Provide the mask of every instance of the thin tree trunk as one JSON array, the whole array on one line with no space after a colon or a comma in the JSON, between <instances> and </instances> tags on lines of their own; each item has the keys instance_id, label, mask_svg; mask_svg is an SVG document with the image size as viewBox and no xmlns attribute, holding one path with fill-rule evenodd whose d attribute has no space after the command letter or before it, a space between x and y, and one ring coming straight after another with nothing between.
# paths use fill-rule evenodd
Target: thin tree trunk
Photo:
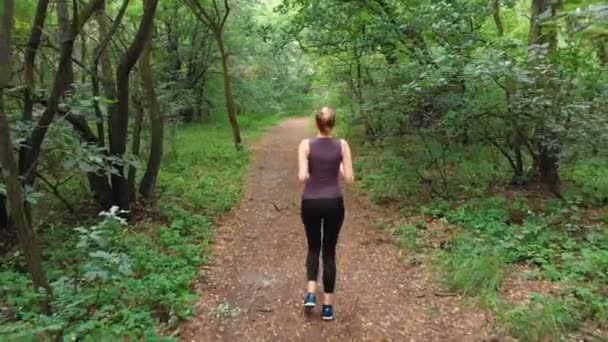
<instances>
[{"instance_id":1,"label":"thin tree trunk","mask_svg":"<svg viewBox=\"0 0 608 342\"><path fill-rule=\"evenodd\" d=\"M59 31L59 39L60 47L65 42L72 40L72 33L68 7L68 0L55 0L56 7L58 27ZM64 73L65 83L61 86L63 87L62 92L65 92L70 89L72 84L74 81L74 73L72 60L70 59L68 64L65 67Z\"/></svg>"},{"instance_id":2,"label":"thin tree trunk","mask_svg":"<svg viewBox=\"0 0 608 342\"><path fill-rule=\"evenodd\" d=\"M132 144L132 148L131 152L134 156L139 157L141 141L141 135L144 112L143 104L142 103L138 96L134 96L133 104L134 104L136 115L133 130ZM131 203L136 200L135 180L136 178L137 170L134 165L129 166L128 179L129 195Z\"/></svg>"},{"instance_id":3,"label":"thin tree trunk","mask_svg":"<svg viewBox=\"0 0 608 342\"><path fill-rule=\"evenodd\" d=\"M237 150L242 150L242 140L240 135L240 131L236 115L235 108L234 100L232 92L232 87L228 63L228 55L226 54L223 36L223 34L220 30L220 32L215 32L215 36L217 41L220 52L220 55L222 62L224 85L225 95L229 120L231 125L234 139L234 143Z\"/></svg>"},{"instance_id":4,"label":"thin tree trunk","mask_svg":"<svg viewBox=\"0 0 608 342\"><path fill-rule=\"evenodd\" d=\"M8 231L9 229L9 222L8 211L6 205L6 197L2 195L0 195L0 231L4 231L2 230ZM2 172L0 168L0 173Z\"/></svg>"},{"instance_id":5,"label":"thin tree trunk","mask_svg":"<svg viewBox=\"0 0 608 342\"><path fill-rule=\"evenodd\" d=\"M150 64L152 45L151 38L146 45L141 57L139 64L139 68L143 93L147 101L148 111L150 115L151 131L151 140L150 153L146 169L144 175L141 180L139 190L140 194L143 199L151 199L154 193L163 155L164 129L164 115L160 108L154 86L154 81Z\"/></svg>"},{"instance_id":6,"label":"thin tree trunk","mask_svg":"<svg viewBox=\"0 0 608 342\"><path fill-rule=\"evenodd\" d=\"M123 0L123 3L114 21L112 28L108 29L108 24L109 20L106 16L105 6L106 6L105 0L103 0L96 13L95 19L99 27L99 45L94 49L92 72L93 96L100 97L99 82L100 84L99 69L99 65L101 62L101 70L102 74L101 81L106 99L109 114L114 111L114 105L116 97L116 90L111 61L106 48L121 22L129 2L129 0ZM94 104L97 122L97 133L99 146L105 147L106 136L104 124L104 118L97 100L94 100Z\"/></svg>"},{"instance_id":7,"label":"thin tree trunk","mask_svg":"<svg viewBox=\"0 0 608 342\"><path fill-rule=\"evenodd\" d=\"M500 0L493 0L492 3L493 16L495 23L497 31L497 36L499 37L503 37L504 35L504 27L501 19L500 12Z\"/></svg>"},{"instance_id":8,"label":"thin tree trunk","mask_svg":"<svg viewBox=\"0 0 608 342\"><path fill-rule=\"evenodd\" d=\"M87 40L86 35L82 35L81 38L81 46L80 61L85 64L86 64L87 60L87 51L88 53L87 46ZM81 78L81 82L82 84L86 84L86 80L88 73L86 72L82 72Z\"/></svg>"},{"instance_id":9,"label":"thin tree trunk","mask_svg":"<svg viewBox=\"0 0 608 342\"><path fill-rule=\"evenodd\" d=\"M172 10L172 15L169 22L167 26L167 34L168 44L173 60L173 70L174 74L172 76L178 78L181 70L181 60L180 56L179 47L178 25L180 21L178 14L179 7L174 4Z\"/></svg>"},{"instance_id":10,"label":"thin tree trunk","mask_svg":"<svg viewBox=\"0 0 608 342\"><path fill-rule=\"evenodd\" d=\"M104 93L108 103L108 112L113 113L115 109L116 95L116 85L113 74L114 74L109 54L108 53L107 44L97 46L96 53L97 55L94 62L96 64L99 60L101 67L101 71L102 75L101 79ZM105 0L104 2L100 7L97 13L96 20L99 26L99 37L102 42L115 30L108 28L109 19L107 18L105 10ZM121 13L124 13L124 10L129 1L125 0L121 9ZM117 17L115 24L120 24L122 17L120 13Z\"/></svg>"},{"instance_id":11,"label":"thin tree trunk","mask_svg":"<svg viewBox=\"0 0 608 342\"><path fill-rule=\"evenodd\" d=\"M34 87L34 73L36 56L40 43L42 32L46 18L49 0L39 0L37 5L36 12L29 39L27 44L24 61L24 79L25 83L24 94L24 107L22 120L28 122L32 120L33 108L33 100L32 96ZM23 175L25 168L26 156L28 152L27 146L20 149L19 160L19 170ZM42 78L43 73L41 73L41 86L44 86ZM45 62L41 62L41 70L42 66Z\"/></svg>"},{"instance_id":12,"label":"thin tree trunk","mask_svg":"<svg viewBox=\"0 0 608 342\"><path fill-rule=\"evenodd\" d=\"M144 13L141 19L137 33L133 42L123 57L116 74L117 103L114 111L109 118L110 152L114 157L122 158L126 152L127 134L129 119L128 120L129 104L129 76L131 71L138 59L150 35L158 0L143 0L144 4ZM117 174L112 174L112 185L114 197L114 203L122 209L127 210L130 206L128 185L124 173L124 165L116 164Z\"/></svg>"},{"instance_id":13,"label":"thin tree trunk","mask_svg":"<svg viewBox=\"0 0 608 342\"><path fill-rule=\"evenodd\" d=\"M29 224L26 214L22 189L18 178L19 174L17 165L14 161L8 119L4 109L4 89L8 83L9 73L3 72L0 76L0 162L3 166L2 175L6 183L7 193L7 203L16 228L18 237L22 246L28 269L31 275L34 286L38 289L43 288L49 290L48 283L42 267L40 248L34 231ZM4 0L2 23L0 30L0 70L10 70L10 46L14 17L14 0ZM50 311L46 297L41 302L44 313Z\"/></svg>"}]
</instances>

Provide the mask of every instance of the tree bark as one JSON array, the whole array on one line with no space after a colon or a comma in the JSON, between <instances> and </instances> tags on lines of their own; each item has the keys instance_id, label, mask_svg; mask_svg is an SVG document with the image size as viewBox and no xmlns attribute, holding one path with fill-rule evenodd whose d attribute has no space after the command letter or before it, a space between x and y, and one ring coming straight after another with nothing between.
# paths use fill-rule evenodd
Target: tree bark
<instances>
[{"instance_id":1,"label":"tree bark","mask_svg":"<svg viewBox=\"0 0 608 342\"><path fill-rule=\"evenodd\" d=\"M123 57L116 74L117 103L115 109L111 114L109 120L110 153L115 157L122 158L126 152L127 134L129 119L128 120L129 104L129 76L131 71L138 59L151 32L158 0L144 0L144 11L135 39ZM122 209L127 210L130 206L128 185L124 173L124 168L122 164L115 165L118 174L112 174L112 184L114 199L114 203Z\"/></svg>"},{"instance_id":2,"label":"tree bark","mask_svg":"<svg viewBox=\"0 0 608 342\"><path fill-rule=\"evenodd\" d=\"M27 122L32 121L33 107L33 103L34 77L35 61L41 38L42 32L46 19L49 0L39 0L37 5L36 12L26 49L24 61L24 79L25 83L24 94L24 107L22 119ZM24 165L28 151L27 147L20 148L19 161L19 168L22 173L26 166Z\"/></svg>"},{"instance_id":3,"label":"tree bark","mask_svg":"<svg viewBox=\"0 0 608 342\"><path fill-rule=\"evenodd\" d=\"M225 44L222 31L214 33L219 47L222 63L223 74L225 95L229 120L232 128L235 147L238 151L242 149L242 141L236 115L234 100L232 92L232 86L229 69L228 60L228 56L225 50Z\"/></svg>"},{"instance_id":4,"label":"tree bark","mask_svg":"<svg viewBox=\"0 0 608 342\"><path fill-rule=\"evenodd\" d=\"M18 177L18 168L14 160L8 119L4 109L4 89L8 83L9 73L3 72L0 76L0 162L3 166L1 171L7 187L7 203L16 228L18 237L24 252L28 270L31 275L33 283L36 289L43 288L49 290L48 283L42 267L40 248L36 234L29 224L25 210L22 189ZM0 33L0 70L10 70L10 44L14 19L14 0L4 0L2 22ZM41 302L44 313L49 311L48 302L45 297Z\"/></svg>"},{"instance_id":5,"label":"tree bark","mask_svg":"<svg viewBox=\"0 0 608 342\"><path fill-rule=\"evenodd\" d=\"M108 30L109 20L106 15L105 7L106 5L105 0L103 0L96 13L96 21L99 27L99 44L94 51L92 73L93 94L96 98L100 96L99 85L100 81L99 72L99 65L101 62L101 71L102 75L101 80L103 86L109 114L114 111L114 105L116 97L116 90L111 61L106 48L121 22L129 2L129 0L123 0L123 3L115 19L112 27ZM94 100L94 104L97 121L97 128L98 146L105 147L106 136L104 124L104 118L97 100Z\"/></svg>"},{"instance_id":6,"label":"tree bark","mask_svg":"<svg viewBox=\"0 0 608 342\"><path fill-rule=\"evenodd\" d=\"M133 130L132 144L132 148L131 152L134 156L139 157L141 141L141 135L143 120L144 112L144 108L142 102L136 95L133 100L136 114ZM128 177L129 197L131 202L135 202L137 194L135 188L137 170L135 166L131 165L129 168Z\"/></svg>"},{"instance_id":7,"label":"tree bark","mask_svg":"<svg viewBox=\"0 0 608 342\"><path fill-rule=\"evenodd\" d=\"M164 115L160 108L154 86L154 81L150 64L152 45L151 38L146 45L141 57L139 64L139 68L143 93L147 101L148 111L150 115L151 131L151 140L150 153L144 175L141 180L139 190L140 196L144 199L148 200L153 197L156 186L157 178L160 170L163 154L164 130Z\"/></svg>"},{"instance_id":8,"label":"tree bark","mask_svg":"<svg viewBox=\"0 0 608 342\"><path fill-rule=\"evenodd\" d=\"M556 135L546 127L540 127L536 143L538 152L536 176L540 182L545 184L550 187L551 191L558 194L560 181L559 172L559 154L561 149L560 142ZM549 28L549 32L544 32L542 23L539 16L549 10L552 16L556 16L558 10L562 4L560 0L555 1L541 0L533 0L531 7L531 19L529 35L529 42L531 46L543 44L547 44L549 51L549 58L554 58L555 50L557 46L557 34L555 29ZM547 94L555 92L545 79L541 81ZM537 75L539 79L547 77L543 75Z\"/></svg>"},{"instance_id":9,"label":"tree bark","mask_svg":"<svg viewBox=\"0 0 608 342\"><path fill-rule=\"evenodd\" d=\"M6 204L6 197L2 195L0 195L0 232L3 231L9 231L10 226L9 223L9 219L8 212ZM2 172L1 168L0 170L0 174ZM2 234L0 234L1 238Z\"/></svg>"},{"instance_id":10,"label":"tree bark","mask_svg":"<svg viewBox=\"0 0 608 342\"><path fill-rule=\"evenodd\" d=\"M492 2L492 6L493 16L495 23L497 31L497 36L499 37L503 37L504 35L504 27L501 19L500 12L500 0L493 0Z\"/></svg>"},{"instance_id":11,"label":"tree bark","mask_svg":"<svg viewBox=\"0 0 608 342\"><path fill-rule=\"evenodd\" d=\"M108 29L109 21L106 15L105 8L105 0L104 0L97 13L96 20L99 26L99 36L101 43L97 48L94 63L100 62L102 75L101 80L105 96L108 101L108 112L113 113L115 109L116 91L116 85L113 74L113 69L107 47L108 44L101 44L113 34L114 28ZM115 25L119 25L122 20L122 16L129 1L125 0L120 12L115 21Z\"/></svg>"},{"instance_id":12,"label":"tree bark","mask_svg":"<svg viewBox=\"0 0 608 342\"><path fill-rule=\"evenodd\" d=\"M69 13L68 6L67 4L69 0L55 0L56 7L59 36L59 40L60 46L65 42L70 40L72 36L72 31L70 25L71 25ZM66 66L64 72L65 84L62 85L63 89L60 91L65 92L69 90L74 80L74 75L73 64L70 58L69 62Z\"/></svg>"}]
</instances>

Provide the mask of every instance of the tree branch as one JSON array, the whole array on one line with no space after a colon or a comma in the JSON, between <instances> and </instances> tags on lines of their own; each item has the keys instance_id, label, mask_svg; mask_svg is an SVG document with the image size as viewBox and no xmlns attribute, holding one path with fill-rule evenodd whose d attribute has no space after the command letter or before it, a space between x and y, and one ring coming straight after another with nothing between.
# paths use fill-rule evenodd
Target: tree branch
<instances>
[{"instance_id":1,"label":"tree branch","mask_svg":"<svg viewBox=\"0 0 608 342\"><path fill-rule=\"evenodd\" d=\"M96 65L100 59L102 54L118 29L121 23L130 0L124 0L122 5L115 19L114 20L113 24L108 33L100 43L95 50L94 64Z\"/></svg>"},{"instance_id":2,"label":"tree branch","mask_svg":"<svg viewBox=\"0 0 608 342\"><path fill-rule=\"evenodd\" d=\"M36 171L36 177L41 180L49 187L51 192L64 204L70 213L74 213L75 211L73 207L60 193L58 189L59 185L55 185L47 179L40 173Z\"/></svg>"},{"instance_id":3,"label":"tree branch","mask_svg":"<svg viewBox=\"0 0 608 342\"><path fill-rule=\"evenodd\" d=\"M488 135L486 135L485 139L489 142L499 150L508 160L511 166L514 171L517 171L516 163L510 155L496 140L492 138Z\"/></svg>"},{"instance_id":4,"label":"tree branch","mask_svg":"<svg viewBox=\"0 0 608 342\"><path fill-rule=\"evenodd\" d=\"M231 10L228 4L228 0L224 0L225 13L220 25L220 29L223 29L227 20L228 17Z\"/></svg>"}]
</instances>

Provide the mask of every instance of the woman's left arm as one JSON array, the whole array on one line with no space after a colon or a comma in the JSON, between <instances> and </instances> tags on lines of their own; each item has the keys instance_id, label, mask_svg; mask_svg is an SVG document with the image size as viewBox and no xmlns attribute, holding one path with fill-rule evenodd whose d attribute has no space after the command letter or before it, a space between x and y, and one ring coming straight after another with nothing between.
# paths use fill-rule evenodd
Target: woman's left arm
<instances>
[{"instance_id":1,"label":"woman's left arm","mask_svg":"<svg viewBox=\"0 0 608 342\"><path fill-rule=\"evenodd\" d=\"M308 169L308 162L309 144L308 139L304 139L300 144L298 150L298 166L299 164L298 178L300 182L306 182L309 176Z\"/></svg>"},{"instance_id":2,"label":"woman's left arm","mask_svg":"<svg viewBox=\"0 0 608 342\"><path fill-rule=\"evenodd\" d=\"M354 174L352 162L352 156L350 148L348 144L345 140L341 140L342 150L342 159L341 172L346 183L354 183Z\"/></svg>"}]
</instances>

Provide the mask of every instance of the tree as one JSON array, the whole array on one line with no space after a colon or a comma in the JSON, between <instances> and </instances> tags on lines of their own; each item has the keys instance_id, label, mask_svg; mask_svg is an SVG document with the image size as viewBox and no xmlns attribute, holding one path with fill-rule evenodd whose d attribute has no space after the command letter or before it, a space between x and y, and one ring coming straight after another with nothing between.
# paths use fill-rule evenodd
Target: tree
<instances>
[{"instance_id":1,"label":"tree","mask_svg":"<svg viewBox=\"0 0 608 342\"><path fill-rule=\"evenodd\" d=\"M40 248L36 234L30 225L25 209L23 192L18 177L18 169L13 156L11 136L8 119L4 106L4 90L8 84L10 74L3 71L0 75L0 162L2 174L7 186L7 204L16 228L18 237L23 250L29 272L35 287L50 290L42 266ZM14 20L14 0L4 0L2 21L0 29L0 70L10 70L10 53L11 39ZM42 301L43 311L48 312L48 302L44 298Z\"/></svg>"},{"instance_id":2,"label":"tree","mask_svg":"<svg viewBox=\"0 0 608 342\"><path fill-rule=\"evenodd\" d=\"M115 157L120 159L125 155L127 142L127 136L129 120L129 102L130 98L129 81L129 77L130 73L140 56L151 33L158 0L143 0L144 6L144 11L135 37L128 49L123 56L116 72L116 84L117 102L113 112L110 113L109 136L110 154ZM124 165L120 163L115 163L116 172L111 175L112 182L113 198L114 203L124 210L128 210L130 203L129 189L127 180L124 174Z\"/></svg>"},{"instance_id":3,"label":"tree","mask_svg":"<svg viewBox=\"0 0 608 342\"><path fill-rule=\"evenodd\" d=\"M231 10L227 0L223 0L223 14L220 9L216 0L212 0L211 5L211 9L206 8L200 2L200 0L185 0L187 5L190 7L197 17L205 26L211 30L217 43L222 64L224 84L224 91L228 113L228 117L232 127L234 142L236 149L239 150L242 148L242 141L236 115L236 110L234 102L232 86L228 61L229 57L226 50L224 37L225 25Z\"/></svg>"},{"instance_id":4,"label":"tree","mask_svg":"<svg viewBox=\"0 0 608 342\"><path fill-rule=\"evenodd\" d=\"M555 17L559 8L561 7L561 0L554 1L534 0L531 6L531 19L529 35L530 52L537 52L542 49L547 48L547 52L551 66L549 71L554 71L555 65L555 56L557 45L557 33L555 29L545 23L543 16L549 13L550 17ZM558 192L559 175L558 171L559 165L559 155L561 147L559 139L549 127L540 127L536 142L537 146L536 165L536 175L541 182L547 184L554 192ZM552 102L558 101L555 96L555 91L545 75L536 75L536 80L542 87ZM559 115L555 112L556 107L552 105L545 109L553 116Z\"/></svg>"},{"instance_id":5,"label":"tree","mask_svg":"<svg viewBox=\"0 0 608 342\"><path fill-rule=\"evenodd\" d=\"M161 165L163 153L164 131L164 115L160 108L155 90L153 77L150 63L152 46L151 34L143 52L139 64L139 72L141 79L141 85L148 107L148 111L150 115L151 133L151 143L150 152L146 169L140 184L139 192L143 199L149 199L153 196L156 185L157 178Z\"/></svg>"}]
</instances>

